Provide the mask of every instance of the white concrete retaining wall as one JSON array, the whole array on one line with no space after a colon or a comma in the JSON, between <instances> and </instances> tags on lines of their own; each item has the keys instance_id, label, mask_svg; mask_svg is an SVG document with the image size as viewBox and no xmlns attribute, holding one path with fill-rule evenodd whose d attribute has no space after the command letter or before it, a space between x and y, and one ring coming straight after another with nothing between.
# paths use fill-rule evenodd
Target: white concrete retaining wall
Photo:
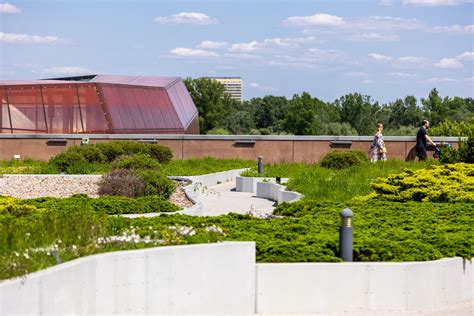
<instances>
[{"instance_id":1,"label":"white concrete retaining wall","mask_svg":"<svg viewBox=\"0 0 474 316\"><path fill-rule=\"evenodd\" d=\"M241 173L248 170L248 167L243 169L237 169L220 172L202 175L196 176L186 176L170 177L177 179L186 179L191 181L196 184L199 184L203 186L210 186L235 180Z\"/></svg>"},{"instance_id":2,"label":"white concrete retaining wall","mask_svg":"<svg viewBox=\"0 0 474 316\"><path fill-rule=\"evenodd\" d=\"M286 186L282 185L272 182L257 182L256 191L256 195L257 197L269 199L277 202L278 205L284 202L293 202L301 199L303 195L297 192L289 191L286 190Z\"/></svg>"},{"instance_id":3,"label":"white concrete retaining wall","mask_svg":"<svg viewBox=\"0 0 474 316\"><path fill-rule=\"evenodd\" d=\"M286 264L257 264L257 312L262 314L273 313L319 313L342 312L365 312L416 311L465 302L473 299L473 267L472 262L459 258L448 258L435 261L421 262L389 263L330 263Z\"/></svg>"},{"instance_id":4,"label":"white concrete retaining wall","mask_svg":"<svg viewBox=\"0 0 474 316\"><path fill-rule=\"evenodd\" d=\"M277 204L280 204L284 202L293 202L301 199L304 196L300 193L291 191L282 190L278 190L278 193Z\"/></svg>"},{"instance_id":5,"label":"white concrete retaining wall","mask_svg":"<svg viewBox=\"0 0 474 316\"><path fill-rule=\"evenodd\" d=\"M125 315L136 314L205 313L226 314L231 313L250 314L255 312L255 244L251 242L230 243L161 247L139 250L115 252L86 257L69 262L29 275L24 279L17 279L0 282L0 315L25 314L53 314L57 315L72 314L121 314Z\"/></svg>"}]
</instances>

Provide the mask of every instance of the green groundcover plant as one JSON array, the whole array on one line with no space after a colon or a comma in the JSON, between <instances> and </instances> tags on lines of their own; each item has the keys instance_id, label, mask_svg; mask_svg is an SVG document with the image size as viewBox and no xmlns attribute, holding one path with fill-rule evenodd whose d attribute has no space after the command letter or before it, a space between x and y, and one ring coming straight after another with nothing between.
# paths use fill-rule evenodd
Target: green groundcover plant
<instances>
[{"instance_id":1,"label":"green groundcover plant","mask_svg":"<svg viewBox=\"0 0 474 316\"><path fill-rule=\"evenodd\" d=\"M392 175L373 184L372 187L375 191L374 197L382 200L402 202L408 201L429 202L445 202L449 203L462 202L467 202L474 203L474 164L459 163L457 164L452 164L433 166L431 168L416 170L417 171L407 170L401 174Z\"/></svg>"},{"instance_id":2,"label":"green groundcover plant","mask_svg":"<svg viewBox=\"0 0 474 316\"><path fill-rule=\"evenodd\" d=\"M343 207L350 207L354 212L354 261L410 261L433 260L445 257L458 256L469 258L474 257L472 203L445 203L391 202L383 201L339 203L308 200L278 206L273 218L261 219L246 215L231 214L217 217L196 217L181 215L164 215L156 217L131 219L107 214L118 214L135 203L125 198L110 198L101 201L79 196L68 199L38 199L21 201L10 198L0 198L0 279L20 275L56 264L58 257L63 261L95 253L125 249L137 249L151 246L229 241L256 241L258 262L339 262L338 235L340 219L339 213ZM149 200L142 209L157 206Z\"/></svg>"}]
</instances>

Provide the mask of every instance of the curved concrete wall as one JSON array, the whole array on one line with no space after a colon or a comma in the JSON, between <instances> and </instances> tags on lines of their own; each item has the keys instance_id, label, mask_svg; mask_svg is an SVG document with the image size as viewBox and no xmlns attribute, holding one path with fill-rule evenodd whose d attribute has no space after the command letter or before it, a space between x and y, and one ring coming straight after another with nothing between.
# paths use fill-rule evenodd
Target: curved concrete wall
<instances>
[{"instance_id":1,"label":"curved concrete wall","mask_svg":"<svg viewBox=\"0 0 474 316\"><path fill-rule=\"evenodd\" d=\"M89 315L94 314L163 314L206 313L223 314L228 312L250 314L255 311L255 244L251 242L208 244L151 248L143 250L114 252L86 257L69 262L17 279L0 282L0 315L25 314L29 315L50 314L58 315L71 314Z\"/></svg>"},{"instance_id":2,"label":"curved concrete wall","mask_svg":"<svg viewBox=\"0 0 474 316\"><path fill-rule=\"evenodd\" d=\"M286 186L276 183L276 178L252 177L246 177L238 176L236 179L236 191L241 192L251 192L256 193L256 197L268 199L275 201L279 204L285 202L291 202L296 201L302 198L304 196L300 193L286 190ZM286 183L289 180L286 178L282 178L282 183Z\"/></svg>"},{"instance_id":3,"label":"curved concrete wall","mask_svg":"<svg viewBox=\"0 0 474 316\"><path fill-rule=\"evenodd\" d=\"M47 315L70 314L183 314L187 313L210 314L232 314L349 313L367 314L376 313L420 312L473 300L473 262L460 258L448 258L435 261L413 262L303 263L255 264L255 244L251 242L232 242L228 243L164 247L108 253L82 258L31 274L23 278L0 282L0 315L25 314Z\"/></svg>"},{"instance_id":4,"label":"curved concrete wall","mask_svg":"<svg viewBox=\"0 0 474 316\"><path fill-rule=\"evenodd\" d=\"M22 157L46 160L62 151L68 146L79 145L82 137L88 137L91 143L96 143L114 140L132 140L152 142L156 142L172 148L175 159L185 159L211 156L217 158L236 158L256 160L259 155L264 155L266 163L287 162L313 162L318 161L328 152L334 149L355 149L367 152L374 136L271 136L229 135L179 135L125 134L88 135L84 134L0 134L0 160L12 159L14 154L18 154ZM386 136L385 141L387 145L389 158L414 159L414 155L415 137L392 137ZM433 137L436 143L445 142L457 147L458 137ZM67 142L48 142L49 139L65 140Z\"/></svg>"}]
</instances>

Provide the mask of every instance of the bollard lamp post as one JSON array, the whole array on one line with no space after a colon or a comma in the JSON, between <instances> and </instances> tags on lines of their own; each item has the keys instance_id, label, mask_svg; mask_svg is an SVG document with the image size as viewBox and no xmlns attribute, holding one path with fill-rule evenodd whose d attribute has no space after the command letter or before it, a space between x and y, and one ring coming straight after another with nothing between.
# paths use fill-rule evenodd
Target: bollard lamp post
<instances>
[{"instance_id":1,"label":"bollard lamp post","mask_svg":"<svg viewBox=\"0 0 474 316\"><path fill-rule=\"evenodd\" d=\"M265 158L261 155L259 156L258 157L258 173L259 175L263 175L264 171L264 164L263 159Z\"/></svg>"},{"instance_id":2,"label":"bollard lamp post","mask_svg":"<svg viewBox=\"0 0 474 316\"><path fill-rule=\"evenodd\" d=\"M349 208L345 208L340 212L341 220L340 233L339 246L340 252L340 256L343 261L349 262L353 262L353 229L352 224L353 212Z\"/></svg>"}]
</instances>

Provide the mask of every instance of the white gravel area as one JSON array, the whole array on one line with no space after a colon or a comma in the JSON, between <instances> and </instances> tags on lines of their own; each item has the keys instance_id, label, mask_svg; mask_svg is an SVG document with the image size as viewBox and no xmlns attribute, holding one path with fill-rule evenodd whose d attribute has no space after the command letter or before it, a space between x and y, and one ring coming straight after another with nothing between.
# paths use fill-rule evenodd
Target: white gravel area
<instances>
[{"instance_id":1,"label":"white gravel area","mask_svg":"<svg viewBox=\"0 0 474 316\"><path fill-rule=\"evenodd\" d=\"M0 195L21 198L56 197L68 197L77 194L86 194L91 197L98 197L98 182L101 178L101 175L4 175L0 177Z\"/></svg>"},{"instance_id":2,"label":"white gravel area","mask_svg":"<svg viewBox=\"0 0 474 316\"><path fill-rule=\"evenodd\" d=\"M57 198L68 197L77 194L86 194L91 197L98 197L98 183L102 176L98 175L32 175L11 174L7 175L0 175L0 196L8 196L25 199L43 197L59 197ZM170 196L169 201L184 208L194 205L186 196L181 187L188 184L184 182L177 182L178 185L174 193Z\"/></svg>"}]
</instances>

